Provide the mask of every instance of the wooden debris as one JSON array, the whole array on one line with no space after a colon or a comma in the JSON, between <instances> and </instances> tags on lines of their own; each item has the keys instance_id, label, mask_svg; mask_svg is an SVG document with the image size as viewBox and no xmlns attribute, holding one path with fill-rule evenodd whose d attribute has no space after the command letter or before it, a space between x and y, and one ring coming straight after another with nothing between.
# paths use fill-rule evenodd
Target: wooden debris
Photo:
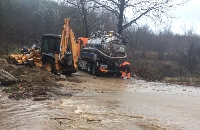
<instances>
[{"instance_id":1,"label":"wooden debris","mask_svg":"<svg viewBox=\"0 0 200 130\"><path fill-rule=\"evenodd\" d=\"M16 79L13 75L2 69L0 69L0 82L5 85L10 85L14 84L18 81L17 78Z\"/></svg>"}]
</instances>

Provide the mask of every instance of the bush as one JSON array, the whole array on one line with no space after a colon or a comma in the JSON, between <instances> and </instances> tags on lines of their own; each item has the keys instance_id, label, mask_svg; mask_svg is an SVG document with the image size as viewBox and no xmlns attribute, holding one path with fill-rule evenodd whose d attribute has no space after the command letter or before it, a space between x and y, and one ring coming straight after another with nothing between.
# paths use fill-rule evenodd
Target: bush
<instances>
[{"instance_id":1,"label":"bush","mask_svg":"<svg viewBox=\"0 0 200 130\"><path fill-rule=\"evenodd\" d=\"M8 47L7 48L5 44L1 45L4 47L0 48L0 56L1 58L5 58L8 53L8 55L11 54L20 54L21 52L21 47L14 45L12 45Z\"/></svg>"},{"instance_id":2,"label":"bush","mask_svg":"<svg viewBox=\"0 0 200 130\"><path fill-rule=\"evenodd\" d=\"M141 59L134 61L131 65L131 72L135 74L141 78L145 79L146 80L153 81L158 80L162 80L166 77L171 77L182 76L186 74L187 73L187 69L178 65L179 64L172 63L165 61L157 61L142 59Z\"/></svg>"}]
</instances>

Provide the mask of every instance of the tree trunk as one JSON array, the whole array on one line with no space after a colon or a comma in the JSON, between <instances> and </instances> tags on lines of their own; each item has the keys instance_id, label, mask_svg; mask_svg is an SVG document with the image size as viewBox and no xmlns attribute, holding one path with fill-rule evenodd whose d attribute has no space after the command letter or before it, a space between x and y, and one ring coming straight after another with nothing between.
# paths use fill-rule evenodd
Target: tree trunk
<instances>
[{"instance_id":1,"label":"tree trunk","mask_svg":"<svg viewBox=\"0 0 200 130\"><path fill-rule=\"evenodd\" d=\"M88 37L88 33L89 33L88 29L87 16L87 9L86 11L85 6L83 0L80 0L81 4L82 11L83 15L84 25L84 37Z\"/></svg>"},{"instance_id":2,"label":"tree trunk","mask_svg":"<svg viewBox=\"0 0 200 130\"><path fill-rule=\"evenodd\" d=\"M125 0L121 0L120 6L119 9L120 7L120 12L119 16L118 20L119 18L118 25L118 34L122 35L121 34L123 29L123 26L122 26L124 18L123 17L124 12Z\"/></svg>"}]
</instances>

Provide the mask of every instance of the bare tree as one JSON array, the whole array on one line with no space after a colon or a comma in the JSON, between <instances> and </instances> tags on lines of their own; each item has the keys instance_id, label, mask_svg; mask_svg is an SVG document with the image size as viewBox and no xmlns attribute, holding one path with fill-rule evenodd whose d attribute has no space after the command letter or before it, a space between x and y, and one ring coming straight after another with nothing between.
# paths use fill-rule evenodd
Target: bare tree
<instances>
[{"instance_id":1,"label":"bare tree","mask_svg":"<svg viewBox=\"0 0 200 130\"><path fill-rule=\"evenodd\" d=\"M188 44L187 55L187 66L189 71L194 72L197 68L198 61L199 57L200 50L198 38L196 33L195 35L195 28L192 26L190 26L190 27L187 31L186 26L184 26L183 31L184 29L184 34L187 39L188 40L186 40Z\"/></svg>"},{"instance_id":2,"label":"bare tree","mask_svg":"<svg viewBox=\"0 0 200 130\"><path fill-rule=\"evenodd\" d=\"M93 4L94 6L94 4L93 0L65 0L64 3L70 6L71 5L77 8L78 9L80 14L81 14L81 18L83 21L83 28L84 28L83 32L84 30L83 35L86 37L88 37L89 33L89 28L88 21L87 16L88 18L88 12L90 12L94 11Z\"/></svg>"},{"instance_id":3,"label":"bare tree","mask_svg":"<svg viewBox=\"0 0 200 130\"><path fill-rule=\"evenodd\" d=\"M119 35L120 33L121 35L122 31L131 25L135 23L136 24L138 20L142 18L143 17L148 17L154 20L155 21L157 20L162 21L163 16L167 17L171 17L170 13L170 9L180 6L187 2L189 0L183 0L179 1L175 0L93 0L97 3L98 7L102 7L111 12L118 18L118 22L117 26ZM133 17L129 20L127 20L127 15L131 15Z\"/></svg>"}]
</instances>

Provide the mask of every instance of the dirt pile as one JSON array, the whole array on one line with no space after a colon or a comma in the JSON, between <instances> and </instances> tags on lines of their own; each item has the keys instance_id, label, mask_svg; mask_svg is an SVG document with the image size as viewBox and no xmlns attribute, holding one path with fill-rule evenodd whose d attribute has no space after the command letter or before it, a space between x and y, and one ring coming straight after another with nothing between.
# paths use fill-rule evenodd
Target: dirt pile
<instances>
[{"instance_id":1,"label":"dirt pile","mask_svg":"<svg viewBox=\"0 0 200 130\"><path fill-rule=\"evenodd\" d=\"M60 87L62 87L62 85L55 83L58 80L57 75L53 75L53 74L47 71L43 68L36 67L28 68L27 68L23 66L19 66L8 64L5 59L0 59L0 68L8 72L17 78L19 82L18 82L14 85L9 87L5 87L4 91L7 92L11 93L9 97L10 98L18 100L20 99L33 98L33 100L41 100L48 99L54 96L54 93L55 91L58 95L57 90Z\"/></svg>"},{"instance_id":2,"label":"dirt pile","mask_svg":"<svg viewBox=\"0 0 200 130\"><path fill-rule=\"evenodd\" d=\"M3 59L0 59L0 68L8 72L13 75L21 81L27 81L32 83L36 85L50 85L54 82L58 80L56 80L56 75L54 75L50 72L47 71L43 68L35 67L29 68L23 67L25 66L20 66L9 64Z\"/></svg>"}]
</instances>

